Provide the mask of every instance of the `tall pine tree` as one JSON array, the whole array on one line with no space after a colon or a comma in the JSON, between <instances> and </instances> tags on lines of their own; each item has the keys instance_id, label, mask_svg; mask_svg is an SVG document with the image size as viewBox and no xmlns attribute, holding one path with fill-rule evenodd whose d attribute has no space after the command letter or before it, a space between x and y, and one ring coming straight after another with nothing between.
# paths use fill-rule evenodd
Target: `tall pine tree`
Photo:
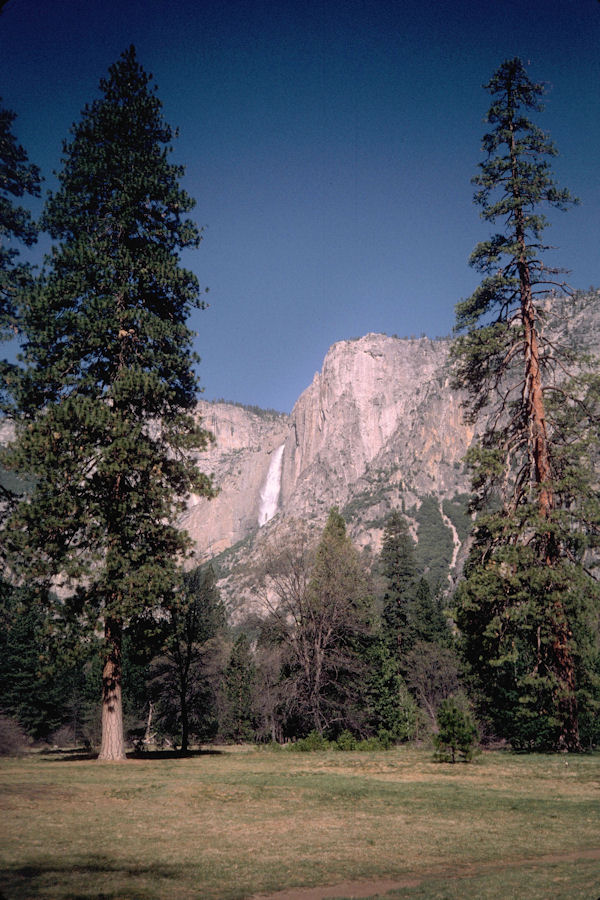
<instances>
[{"instance_id":1,"label":"tall pine tree","mask_svg":"<svg viewBox=\"0 0 600 900\"><path fill-rule=\"evenodd\" d=\"M38 168L29 162L27 153L18 142L13 131L13 124L16 118L15 113L2 107L0 98L0 341L6 341L15 337L19 330L19 295L31 286L32 276L31 268L19 258L22 246L31 246L37 239L37 229L29 210L15 202L28 195L36 198L40 193L40 176ZM0 359L0 407L4 413L11 408L9 386L13 383L15 376L15 364L5 359ZM8 495L0 480L0 499L6 499Z\"/></svg>"},{"instance_id":2,"label":"tall pine tree","mask_svg":"<svg viewBox=\"0 0 600 900\"><path fill-rule=\"evenodd\" d=\"M221 732L225 740L241 743L254 740L255 732L255 709L256 668L248 637L242 632L233 645L229 661L224 673L222 688Z\"/></svg>"},{"instance_id":3,"label":"tall pine tree","mask_svg":"<svg viewBox=\"0 0 600 900\"><path fill-rule=\"evenodd\" d=\"M467 390L467 409L472 420L485 416L482 438L471 454L474 492L473 507L479 512L474 532L474 544L458 594L457 621L462 633L463 648L483 699L483 707L499 732L522 746L573 749L580 747L578 708L583 686L592 678L594 650L591 626L598 591L585 566L585 554L598 532L599 514L593 469L598 391L597 378L582 375L581 365L560 341L560 324L554 316L569 305L546 299L549 290L560 289L559 272L545 264L542 234L548 222L540 210L545 206L563 209L573 200L567 191L556 186L547 159L557 153L551 141L527 116L541 110L542 86L531 81L519 59L505 60L486 87L494 99L486 119L492 127L482 140L487 156L473 182L478 186L475 198L487 223L501 222L504 228L476 246L470 263L486 276L471 297L457 305L457 330L462 333L455 345L455 382ZM579 378L571 382L566 372L571 365Z\"/></svg>"},{"instance_id":4,"label":"tall pine tree","mask_svg":"<svg viewBox=\"0 0 600 900\"><path fill-rule=\"evenodd\" d=\"M183 169L169 161L173 132L163 119L155 89L130 46L101 82L101 97L85 107L65 146L58 190L48 198L42 223L56 242L44 274L22 311L24 371L14 395L19 414L16 440L5 456L5 465L35 478L34 494L9 519L2 534L13 567L41 582L53 582L64 598L56 614L70 615L104 631L101 759L121 759L125 756L122 717L122 637L124 625L142 611L168 599L189 540L174 524L189 492L211 495L210 481L199 472L190 454L204 448L208 437L194 418L197 384L193 369L192 333L185 323L192 308L203 306L196 277L180 265L179 251L198 246L201 234L186 214L195 205L179 184Z\"/></svg>"},{"instance_id":5,"label":"tall pine tree","mask_svg":"<svg viewBox=\"0 0 600 900\"><path fill-rule=\"evenodd\" d=\"M26 150L18 143L13 131L13 124L16 118L15 113L0 106L0 339L12 338L17 330L17 295L31 280L30 268L19 259L20 245L31 246L37 239L37 229L29 210L13 201L26 195L40 196L40 176L38 168L29 162Z\"/></svg>"},{"instance_id":6,"label":"tall pine tree","mask_svg":"<svg viewBox=\"0 0 600 900\"><path fill-rule=\"evenodd\" d=\"M408 651L410 642L409 626L410 608L415 596L415 585L417 577L415 562L415 544L410 534L407 521L401 513L396 510L390 514L385 524L380 560L381 570L385 580L385 591L383 599L382 624L382 633L388 647L396 659Z\"/></svg>"}]
</instances>

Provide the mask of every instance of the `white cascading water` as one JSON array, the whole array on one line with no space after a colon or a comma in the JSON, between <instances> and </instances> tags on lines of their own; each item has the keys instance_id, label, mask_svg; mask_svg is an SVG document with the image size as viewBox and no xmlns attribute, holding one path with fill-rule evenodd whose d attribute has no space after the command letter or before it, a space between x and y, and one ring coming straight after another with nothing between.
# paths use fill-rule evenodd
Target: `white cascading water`
<instances>
[{"instance_id":1,"label":"white cascading water","mask_svg":"<svg viewBox=\"0 0 600 900\"><path fill-rule=\"evenodd\" d=\"M283 444L273 451L266 479L260 494L260 505L258 521L259 526L266 524L276 513L280 494L284 444Z\"/></svg>"}]
</instances>

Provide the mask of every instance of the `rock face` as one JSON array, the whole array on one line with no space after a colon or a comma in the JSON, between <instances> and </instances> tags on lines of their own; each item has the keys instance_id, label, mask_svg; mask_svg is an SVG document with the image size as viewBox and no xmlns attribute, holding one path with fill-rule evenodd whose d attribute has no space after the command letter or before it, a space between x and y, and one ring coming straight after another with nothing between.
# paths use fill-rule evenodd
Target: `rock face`
<instances>
[{"instance_id":1,"label":"rock face","mask_svg":"<svg viewBox=\"0 0 600 900\"><path fill-rule=\"evenodd\" d=\"M315 512L315 498L327 509L334 504L342 508L354 498L359 486L364 492L366 483L385 475L392 484L419 494L447 495L457 490L456 471L472 436L463 423L458 397L450 389L447 368L449 343L444 341L403 340L378 334L370 334L361 339L337 343L328 351L321 373L316 374L311 385L298 399L291 416L291 433L286 443L282 484L282 508L305 516Z\"/></svg>"},{"instance_id":2,"label":"rock face","mask_svg":"<svg viewBox=\"0 0 600 900\"><path fill-rule=\"evenodd\" d=\"M335 343L328 352L321 368L288 415L223 403L199 402L198 415L216 439L207 452L198 455L198 467L212 475L220 494L214 499L192 498L181 522L195 542L197 563L216 558L223 596L235 617L251 603L254 573L267 544L298 528L298 521L317 537L332 505L339 506L354 542L374 555L379 551L385 520L393 508L403 511L420 546L427 544L427 562L440 579L459 561L469 523L464 511L469 480L462 461L475 433L463 420L460 398L450 385L449 368L450 340L405 339L370 333L361 339ZM542 308L549 328L571 347L596 351L600 330L600 291L562 302L550 301ZM10 426L0 420L0 443L9 438ZM435 564L430 563L438 545L443 551Z\"/></svg>"},{"instance_id":3,"label":"rock face","mask_svg":"<svg viewBox=\"0 0 600 900\"><path fill-rule=\"evenodd\" d=\"M199 455L198 462L203 471L213 476L215 485L219 490L217 497L210 501L193 497L182 523L196 544L198 559L206 559L220 553L257 529L261 502L261 492L267 477L272 453L288 438L289 420L287 416L248 409L231 404L201 402L197 408L203 424L214 436L214 442L208 451Z\"/></svg>"},{"instance_id":4,"label":"rock face","mask_svg":"<svg viewBox=\"0 0 600 900\"><path fill-rule=\"evenodd\" d=\"M340 507L355 542L378 552L385 518L393 508L402 508L410 518L426 496L433 495L440 506L440 521L445 516L440 503L466 493L469 484L461 462L474 434L464 423L458 395L450 388L448 364L449 341L409 340L370 333L361 339L336 343L327 354L321 371L299 398L289 417L222 403L200 403L198 412L215 437L214 446L197 460L204 471L212 473L221 493L213 500L194 499L182 523L196 542L198 562L220 555L221 587L231 608L238 606L251 587L250 571L267 539L273 539L295 519L300 519L319 533L333 504ZM260 528L261 500L271 461L283 445L276 514ZM446 526L457 544L452 522L446 519Z\"/></svg>"}]
</instances>

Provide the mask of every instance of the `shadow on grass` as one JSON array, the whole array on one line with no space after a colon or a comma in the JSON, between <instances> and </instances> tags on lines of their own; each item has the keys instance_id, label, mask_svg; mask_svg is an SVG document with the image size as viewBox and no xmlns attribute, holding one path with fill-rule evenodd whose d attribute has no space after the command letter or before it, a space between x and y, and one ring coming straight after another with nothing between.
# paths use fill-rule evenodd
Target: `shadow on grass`
<instances>
[{"instance_id":1,"label":"shadow on grass","mask_svg":"<svg viewBox=\"0 0 600 900\"><path fill-rule=\"evenodd\" d=\"M223 751L215 749L203 749L183 751L170 749L172 750L129 750L126 755L128 760L169 760L223 755ZM64 749L54 748L38 752L40 759L65 762L82 761L93 761L98 759L98 754L83 748L72 748ZM0 893L0 900L3 899Z\"/></svg>"},{"instance_id":2,"label":"shadow on grass","mask_svg":"<svg viewBox=\"0 0 600 900\"><path fill-rule=\"evenodd\" d=\"M173 750L160 750L150 751L142 750L140 751L136 750L127 753L127 759L170 759L193 758L205 756L218 756L223 755L223 751L215 749L200 749L187 751Z\"/></svg>"},{"instance_id":3,"label":"shadow on grass","mask_svg":"<svg viewBox=\"0 0 600 900\"><path fill-rule=\"evenodd\" d=\"M69 900L122 900L142 900L146 897L169 896L169 883L182 878L182 868L156 864L146 866L133 863L117 862L102 856L93 856L71 864L54 860L32 861L29 865L0 868L0 898L40 898L49 896L50 888L52 897L63 897ZM145 892L138 879L149 879L152 883L152 889Z\"/></svg>"}]
</instances>

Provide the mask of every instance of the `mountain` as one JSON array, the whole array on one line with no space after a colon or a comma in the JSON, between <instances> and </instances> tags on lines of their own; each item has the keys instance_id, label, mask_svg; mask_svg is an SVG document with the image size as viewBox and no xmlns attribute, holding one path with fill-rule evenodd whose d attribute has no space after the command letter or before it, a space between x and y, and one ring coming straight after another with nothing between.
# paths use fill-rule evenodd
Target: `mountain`
<instances>
[{"instance_id":1,"label":"mountain","mask_svg":"<svg viewBox=\"0 0 600 900\"><path fill-rule=\"evenodd\" d=\"M450 386L449 340L405 339L370 333L364 337L333 344L321 368L288 415L224 402L199 402L197 414L216 439L208 450L197 456L199 468L212 475L220 494L211 501L193 496L181 523L194 540L196 562L215 561L222 594L235 620L254 605L253 589L260 564L269 547L301 527L317 539L332 505L338 506L347 522L350 535L369 561L380 549L384 523L392 508L405 513L417 543L417 563L433 589L450 587L452 574L458 572L470 523L466 508L469 479L462 460L475 434L463 419L460 396ZM553 337L580 350L596 350L600 333L600 292L592 289L565 301L549 298L542 309L543 325ZM10 426L0 420L0 443L10 437Z\"/></svg>"},{"instance_id":2,"label":"mountain","mask_svg":"<svg viewBox=\"0 0 600 900\"><path fill-rule=\"evenodd\" d=\"M466 533L465 504L468 480L462 461L474 432L463 420L459 395L449 386L449 340L403 339L372 333L358 339L338 342L329 349L321 370L299 398L289 416L221 403L200 402L198 413L216 438L213 447L197 459L204 471L212 473L221 493L211 502L194 497L182 523L195 541L197 561L217 557L222 590L231 610L242 611L252 604L252 572L267 543L277 542L284 531L300 519L316 536L323 526L331 505L339 506L354 542L372 554L379 551L385 519L392 509L401 507L411 522L415 537L433 546L423 566L434 582L444 582ZM434 561L435 554L445 557L442 563Z\"/></svg>"}]
</instances>

